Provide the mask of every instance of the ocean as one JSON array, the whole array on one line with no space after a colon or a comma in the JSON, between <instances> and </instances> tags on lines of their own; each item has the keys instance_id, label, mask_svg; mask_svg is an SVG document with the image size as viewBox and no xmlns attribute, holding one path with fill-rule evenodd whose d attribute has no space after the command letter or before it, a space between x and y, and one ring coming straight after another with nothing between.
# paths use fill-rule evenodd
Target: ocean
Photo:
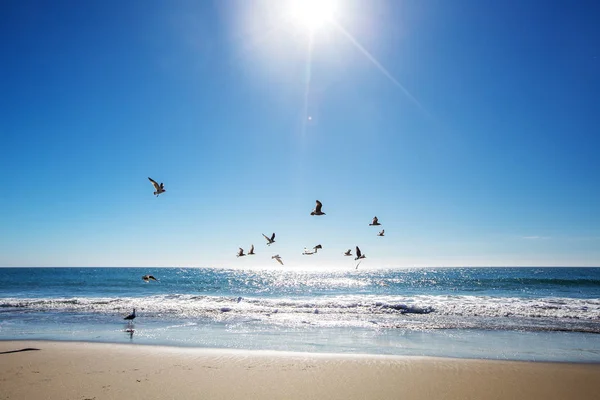
<instances>
[{"instance_id":1,"label":"ocean","mask_svg":"<svg viewBox=\"0 0 600 400\"><path fill-rule=\"evenodd\" d=\"M600 268L464 268L292 270L283 268L257 269L175 268L0 268L0 340L58 340L217 348L305 352L401 355L539 361L600 362ZM134 309L137 317L131 324L122 319ZM154 275L159 281L143 282L142 275Z\"/></svg>"}]
</instances>

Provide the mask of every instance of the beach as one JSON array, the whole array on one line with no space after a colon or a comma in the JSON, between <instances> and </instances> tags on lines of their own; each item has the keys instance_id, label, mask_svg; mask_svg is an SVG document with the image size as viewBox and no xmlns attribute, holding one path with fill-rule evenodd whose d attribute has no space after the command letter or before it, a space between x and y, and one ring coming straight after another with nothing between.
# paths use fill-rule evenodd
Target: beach
<instances>
[{"instance_id":1,"label":"beach","mask_svg":"<svg viewBox=\"0 0 600 400\"><path fill-rule=\"evenodd\" d=\"M0 341L0 399L236 399L546 399L596 399L600 389L600 364L531 362L369 355L347 355L191 348L98 343L43 341Z\"/></svg>"}]
</instances>

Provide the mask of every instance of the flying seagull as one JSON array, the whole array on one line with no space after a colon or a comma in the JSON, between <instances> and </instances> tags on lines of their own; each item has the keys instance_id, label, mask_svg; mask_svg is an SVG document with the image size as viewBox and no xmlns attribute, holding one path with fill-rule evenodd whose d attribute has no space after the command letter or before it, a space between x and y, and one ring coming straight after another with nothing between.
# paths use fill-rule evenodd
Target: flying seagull
<instances>
[{"instance_id":1,"label":"flying seagull","mask_svg":"<svg viewBox=\"0 0 600 400\"><path fill-rule=\"evenodd\" d=\"M326 215L325 213L321 211L322 207L322 203L318 200L316 200L316 205L315 209L311 212L311 215L318 215L316 216L322 215Z\"/></svg>"},{"instance_id":2,"label":"flying seagull","mask_svg":"<svg viewBox=\"0 0 600 400\"><path fill-rule=\"evenodd\" d=\"M246 255L245 253L244 255L244 250L241 248L240 247L236 256L237 257L241 257Z\"/></svg>"},{"instance_id":3,"label":"flying seagull","mask_svg":"<svg viewBox=\"0 0 600 400\"><path fill-rule=\"evenodd\" d=\"M315 251L310 251L305 247L303 252L302 255L311 255L315 254Z\"/></svg>"},{"instance_id":4,"label":"flying seagull","mask_svg":"<svg viewBox=\"0 0 600 400\"><path fill-rule=\"evenodd\" d=\"M136 316L135 308L133 309L133 313L125 317L124 316L124 320L132 321L134 321L132 320L136 318Z\"/></svg>"},{"instance_id":5,"label":"flying seagull","mask_svg":"<svg viewBox=\"0 0 600 400\"><path fill-rule=\"evenodd\" d=\"M378 218L375 216L372 221L373 222L368 225L370 226L375 226L382 225L378 222Z\"/></svg>"},{"instance_id":6,"label":"flying seagull","mask_svg":"<svg viewBox=\"0 0 600 400\"><path fill-rule=\"evenodd\" d=\"M252 244L250 249L248 253L246 254L248 255L252 255L256 254L254 252L254 245Z\"/></svg>"},{"instance_id":7,"label":"flying seagull","mask_svg":"<svg viewBox=\"0 0 600 400\"><path fill-rule=\"evenodd\" d=\"M361 251L357 245L356 248L356 255L355 260L363 259L366 258L366 255L362 254Z\"/></svg>"},{"instance_id":8,"label":"flying seagull","mask_svg":"<svg viewBox=\"0 0 600 400\"><path fill-rule=\"evenodd\" d=\"M344 256L352 256L351 251L351 249L348 249L344 254Z\"/></svg>"},{"instance_id":9,"label":"flying seagull","mask_svg":"<svg viewBox=\"0 0 600 400\"><path fill-rule=\"evenodd\" d=\"M267 245L270 245L275 242L275 233L273 233L270 239L269 237L268 237L264 234L262 234L265 238L267 241Z\"/></svg>"},{"instance_id":10,"label":"flying seagull","mask_svg":"<svg viewBox=\"0 0 600 400\"><path fill-rule=\"evenodd\" d=\"M281 261L281 257L278 254L271 257L273 258L271 259L275 259L277 261L282 265L284 265L282 259Z\"/></svg>"},{"instance_id":11,"label":"flying seagull","mask_svg":"<svg viewBox=\"0 0 600 400\"><path fill-rule=\"evenodd\" d=\"M318 246L313 247L313 251L309 251L308 249L304 248L304 252L301 254L306 255L312 255L317 253L318 251L318 249L322 249L322 245L320 244L316 245Z\"/></svg>"},{"instance_id":12,"label":"flying seagull","mask_svg":"<svg viewBox=\"0 0 600 400\"><path fill-rule=\"evenodd\" d=\"M154 195L156 195L157 196L166 191L164 188L164 185L161 181L160 185L155 181L149 177L148 178L154 187L155 189Z\"/></svg>"},{"instance_id":13,"label":"flying seagull","mask_svg":"<svg viewBox=\"0 0 600 400\"><path fill-rule=\"evenodd\" d=\"M150 282L148 281L151 280L157 281L157 279L152 275L145 275L141 278L146 282Z\"/></svg>"},{"instance_id":14,"label":"flying seagull","mask_svg":"<svg viewBox=\"0 0 600 400\"><path fill-rule=\"evenodd\" d=\"M378 236L384 236L385 229L384 231L384 229L378 233Z\"/></svg>"}]
</instances>

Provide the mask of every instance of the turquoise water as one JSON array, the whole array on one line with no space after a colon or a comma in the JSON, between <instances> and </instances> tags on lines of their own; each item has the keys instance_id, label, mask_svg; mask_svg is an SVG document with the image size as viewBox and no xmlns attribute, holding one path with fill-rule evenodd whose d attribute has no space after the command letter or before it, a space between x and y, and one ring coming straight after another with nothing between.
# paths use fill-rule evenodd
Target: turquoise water
<instances>
[{"instance_id":1,"label":"turquoise water","mask_svg":"<svg viewBox=\"0 0 600 400\"><path fill-rule=\"evenodd\" d=\"M74 340L183 346L321 352L415 355L503 359L600 362L600 268L463 268L300 271L265 269L248 270L192 268L0 268L0 340L26 339ZM134 309L138 313L131 326L122 318ZM152 273L160 282L144 282L140 277Z\"/></svg>"}]
</instances>

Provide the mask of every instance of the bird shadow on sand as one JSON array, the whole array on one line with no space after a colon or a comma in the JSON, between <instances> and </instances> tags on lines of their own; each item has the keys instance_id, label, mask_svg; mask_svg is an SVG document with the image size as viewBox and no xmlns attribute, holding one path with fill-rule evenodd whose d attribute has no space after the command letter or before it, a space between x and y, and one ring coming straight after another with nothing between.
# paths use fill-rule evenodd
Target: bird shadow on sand
<instances>
[{"instance_id":1,"label":"bird shadow on sand","mask_svg":"<svg viewBox=\"0 0 600 400\"><path fill-rule=\"evenodd\" d=\"M0 354L5 354L14 353L30 351L38 351L41 349L35 348L22 348L24 349L15 350L0 352Z\"/></svg>"}]
</instances>

